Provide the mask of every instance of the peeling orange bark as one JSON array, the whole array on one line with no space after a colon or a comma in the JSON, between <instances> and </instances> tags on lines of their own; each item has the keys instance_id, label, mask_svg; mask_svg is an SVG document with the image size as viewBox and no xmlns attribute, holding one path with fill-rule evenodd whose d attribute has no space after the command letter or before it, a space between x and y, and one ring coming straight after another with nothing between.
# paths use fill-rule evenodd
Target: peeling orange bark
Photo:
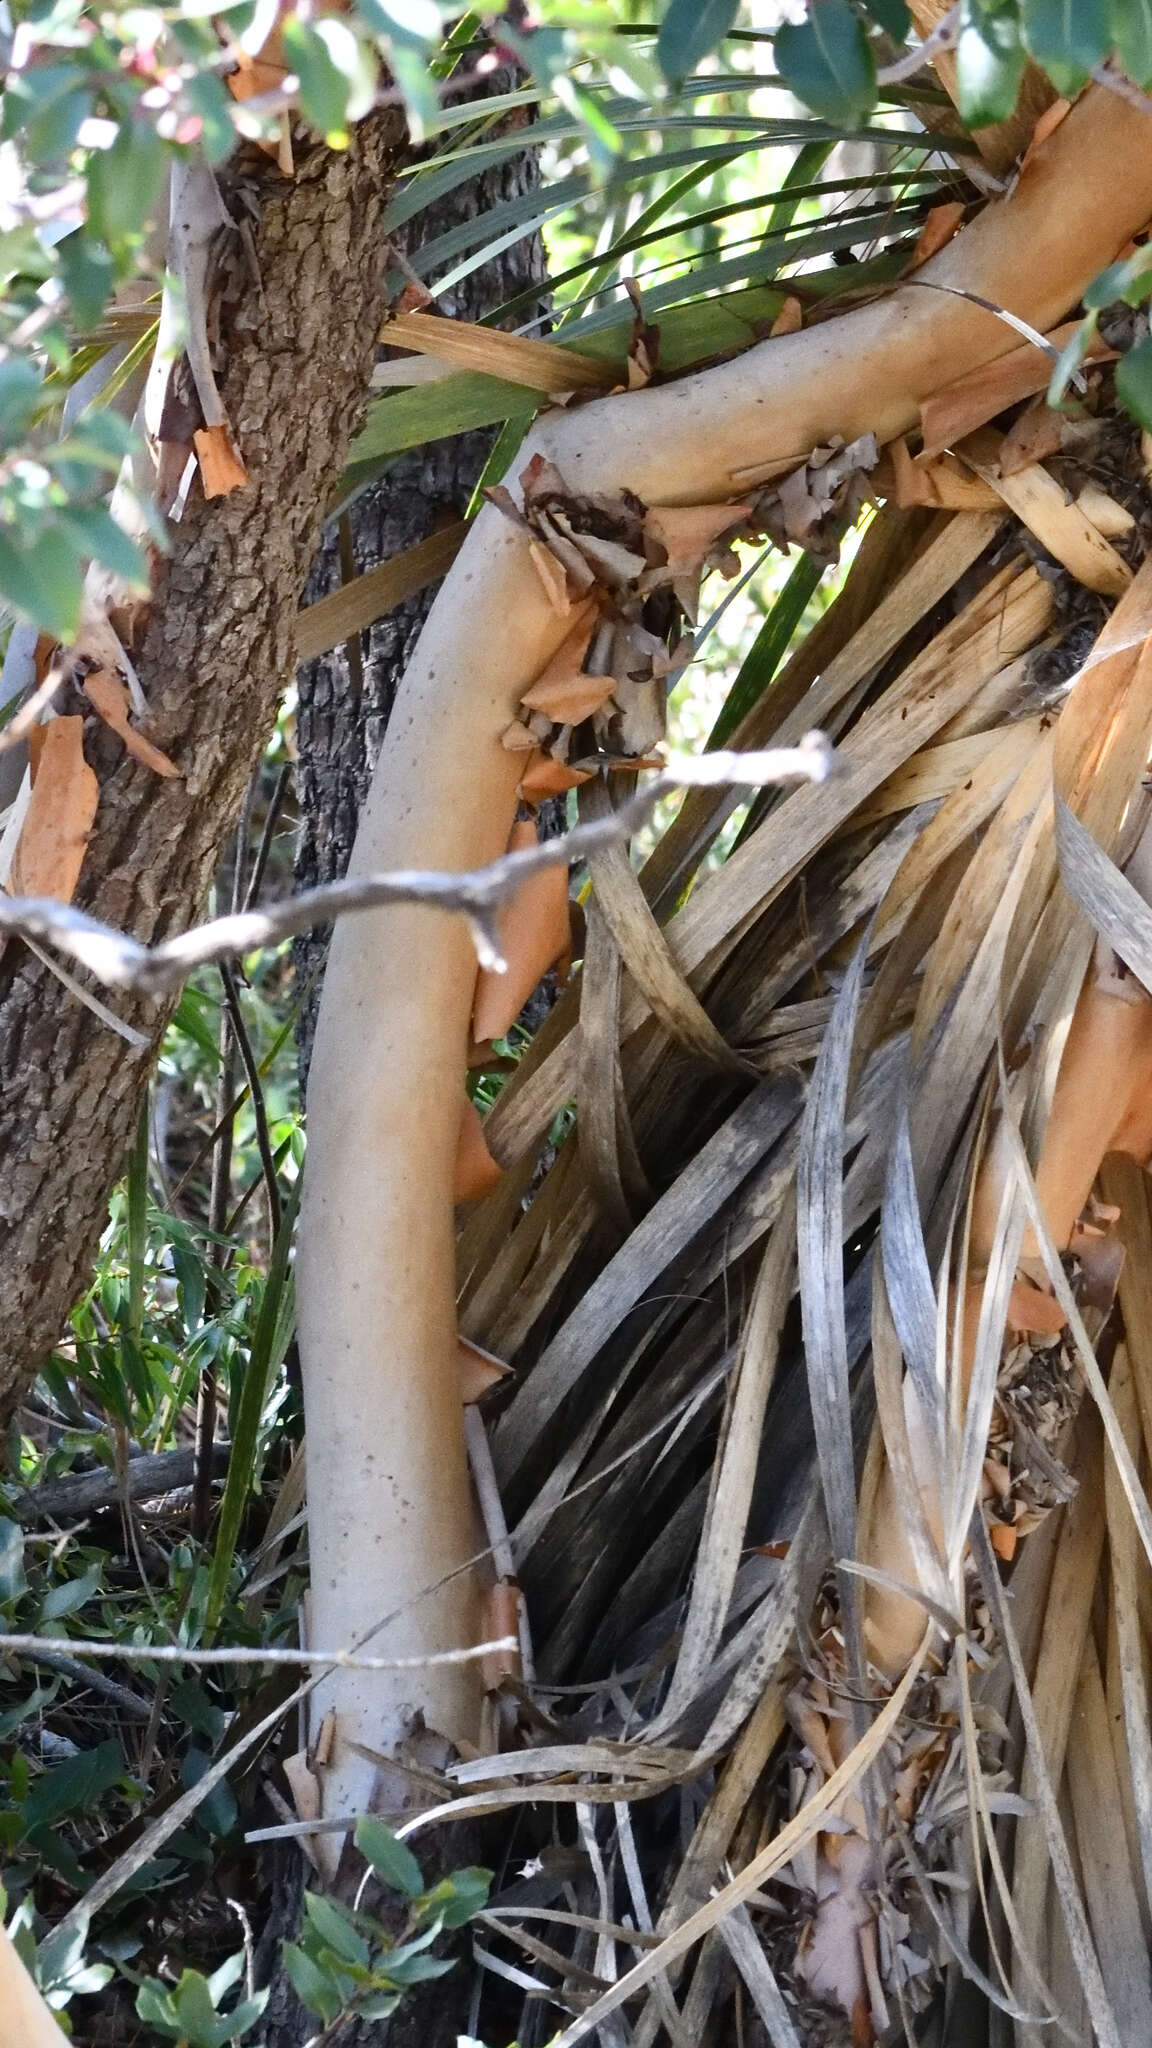
<instances>
[{"instance_id":1,"label":"peeling orange bark","mask_svg":"<svg viewBox=\"0 0 1152 2048\"><path fill-rule=\"evenodd\" d=\"M390 908L340 927L333 942L312 1068L309 1165L299 1259L301 1338L309 1432L314 1642L338 1647L386 1608L400 1613L373 1649L417 1654L474 1640L475 1603L465 1566L473 1541L455 1360L451 1191L476 960L464 925L426 908ZM985 310L930 283L972 290L1046 330L1067 315L1092 277L1152 212L1152 160L1145 115L1114 95L1090 90L1031 159L1011 196L993 204L902 290L833 320L764 342L740 358L696 375L545 418L517 467L535 452L555 464L575 493L628 489L652 506L730 502L834 435L888 440L916 425L921 403L943 383L1018 346L1013 331ZM497 856L506 845L523 758L500 745L522 699L572 628L543 587L527 534L486 507L447 577L398 696L352 863L357 874L398 866L469 867ZM455 1740L473 1740L479 1724L480 1676L460 1664L413 1674L334 1673L317 1704L335 1715L335 1740L322 1776L325 1814L346 1814L371 1798L377 1769L362 1751L397 1747L417 1710Z\"/></svg>"}]
</instances>

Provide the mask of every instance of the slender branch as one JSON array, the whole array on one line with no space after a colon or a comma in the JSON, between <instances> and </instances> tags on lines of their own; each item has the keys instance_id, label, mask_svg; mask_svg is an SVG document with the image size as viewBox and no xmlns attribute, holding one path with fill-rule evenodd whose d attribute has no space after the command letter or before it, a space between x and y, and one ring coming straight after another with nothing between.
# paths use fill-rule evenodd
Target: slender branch
<instances>
[{"instance_id":1,"label":"slender branch","mask_svg":"<svg viewBox=\"0 0 1152 2048\"><path fill-rule=\"evenodd\" d=\"M106 1469L68 1474L7 1495L16 1514L24 1523L33 1524L53 1519L80 1518L116 1506L126 1493L130 1500L155 1499L192 1483L195 1453L190 1445L167 1452L144 1454L129 1460L122 1476ZM212 1444L212 1477L221 1478L226 1470L231 1444L220 1439Z\"/></svg>"},{"instance_id":2,"label":"slender branch","mask_svg":"<svg viewBox=\"0 0 1152 2048\"><path fill-rule=\"evenodd\" d=\"M898 84L914 77L929 62L955 48L959 31L959 7L953 6L926 38L891 64L880 69L877 74L877 83L882 86Z\"/></svg>"},{"instance_id":3,"label":"slender branch","mask_svg":"<svg viewBox=\"0 0 1152 2048\"><path fill-rule=\"evenodd\" d=\"M179 986L197 966L236 959L336 917L400 902L423 903L467 918L482 966L504 972L496 921L498 906L541 870L566 865L631 836L666 796L685 787L761 787L796 781L822 781L834 770L834 756L824 737L812 733L796 747L671 757L665 768L610 815L575 827L573 831L467 872L404 870L324 884L262 909L248 909L220 917L155 946L147 946L73 907L45 898L0 897L0 929L49 943L82 965L106 985L157 993Z\"/></svg>"},{"instance_id":4,"label":"slender branch","mask_svg":"<svg viewBox=\"0 0 1152 2048\"><path fill-rule=\"evenodd\" d=\"M270 1237L273 1244L279 1233L281 1218L281 1204L276 1165L273 1155L264 1094L258 1065L243 1017L236 980L230 968L222 963L220 969L225 998L235 1040L248 1083L253 1112L257 1142L268 1200Z\"/></svg>"},{"instance_id":5,"label":"slender branch","mask_svg":"<svg viewBox=\"0 0 1152 2048\"><path fill-rule=\"evenodd\" d=\"M91 1670L75 1657L48 1647L41 1639L36 1646L18 1653L28 1661L60 1674L104 1697L130 1719L145 1723L151 1719L152 1706L149 1700L121 1685L98 1670Z\"/></svg>"},{"instance_id":6,"label":"slender branch","mask_svg":"<svg viewBox=\"0 0 1152 2048\"><path fill-rule=\"evenodd\" d=\"M51 1654L70 1657L74 1661L86 1657L110 1661L190 1665L194 1666L265 1665L329 1669L333 1667L382 1671L423 1669L428 1666L472 1662L501 1651L519 1650L518 1637L507 1636L470 1646L406 1657L363 1656L350 1650L305 1651L273 1646L251 1647L221 1646L199 1649L177 1644L148 1644L82 1639L44 1637L30 1632L0 1632L0 1655L22 1655L38 1658Z\"/></svg>"},{"instance_id":7,"label":"slender branch","mask_svg":"<svg viewBox=\"0 0 1152 2048\"><path fill-rule=\"evenodd\" d=\"M279 820L292 771L290 763L286 763L280 770L268 807L260 842L243 904L244 909L253 909L259 898L276 828Z\"/></svg>"},{"instance_id":8,"label":"slender branch","mask_svg":"<svg viewBox=\"0 0 1152 2048\"><path fill-rule=\"evenodd\" d=\"M1152 114L1152 97L1115 65L1109 63L1096 66L1091 74L1094 82L1122 98L1145 114Z\"/></svg>"}]
</instances>

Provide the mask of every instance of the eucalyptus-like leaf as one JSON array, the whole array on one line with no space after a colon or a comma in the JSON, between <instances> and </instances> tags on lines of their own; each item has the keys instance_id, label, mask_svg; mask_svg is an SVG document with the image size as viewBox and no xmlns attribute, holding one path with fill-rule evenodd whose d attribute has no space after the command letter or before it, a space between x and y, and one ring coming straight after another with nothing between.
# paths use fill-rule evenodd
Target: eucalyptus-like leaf
<instances>
[{"instance_id":1,"label":"eucalyptus-like leaf","mask_svg":"<svg viewBox=\"0 0 1152 2048\"><path fill-rule=\"evenodd\" d=\"M681 82L718 48L735 23L739 10L739 0L669 0L659 31L656 48L658 62L666 78L674 85Z\"/></svg>"},{"instance_id":2,"label":"eucalyptus-like leaf","mask_svg":"<svg viewBox=\"0 0 1152 2048\"><path fill-rule=\"evenodd\" d=\"M1111 30L1107 0L1021 0L1023 35L1029 52L1062 94L1075 94L1085 85L1095 67L1109 54Z\"/></svg>"},{"instance_id":3,"label":"eucalyptus-like leaf","mask_svg":"<svg viewBox=\"0 0 1152 2048\"><path fill-rule=\"evenodd\" d=\"M372 1816L363 1816L357 1821L354 1838L356 1846L386 1884L412 1898L423 1893L424 1881L419 1864L412 1853L383 1822Z\"/></svg>"},{"instance_id":4,"label":"eucalyptus-like leaf","mask_svg":"<svg viewBox=\"0 0 1152 2048\"><path fill-rule=\"evenodd\" d=\"M877 90L875 61L862 23L846 0L813 0L807 21L784 24L776 33L775 56L782 77L800 100L829 121L853 120L866 114L875 103Z\"/></svg>"},{"instance_id":5,"label":"eucalyptus-like leaf","mask_svg":"<svg viewBox=\"0 0 1152 2048\"><path fill-rule=\"evenodd\" d=\"M1152 336L1147 336L1124 355L1116 369L1116 392L1121 402L1144 430L1152 432Z\"/></svg>"},{"instance_id":6,"label":"eucalyptus-like leaf","mask_svg":"<svg viewBox=\"0 0 1152 2048\"><path fill-rule=\"evenodd\" d=\"M1015 9L981 5L979 0L961 0L956 60L957 91L960 111L966 124L975 128L1008 119L1015 107L1026 60Z\"/></svg>"},{"instance_id":7,"label":"eucalyptus-like leaf","mask_svg":"<svg viewBox=\"0 0 1152 2048\"><path fill-rule=\"evenodd\" d=\"M1142 86L1152 84L1152 0L1111 0L1109 11L1111 37L1116 53L1129 77Z\"/></svg>"}]
</instances>

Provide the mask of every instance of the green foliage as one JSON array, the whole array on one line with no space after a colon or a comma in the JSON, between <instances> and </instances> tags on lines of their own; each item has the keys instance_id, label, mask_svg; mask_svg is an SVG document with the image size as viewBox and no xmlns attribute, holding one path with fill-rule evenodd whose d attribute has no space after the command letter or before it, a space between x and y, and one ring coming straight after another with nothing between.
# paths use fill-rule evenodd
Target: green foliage
<instances>
[{"instance_id":1,"label":"green foliage","mask_svg":"<svg viewBox=\"0 0 1152 2048\"><path fill-rule=\"evenodd\" d=\"M1013 7L997 4L997 0L961 0L957 50L957 83L960 110L968 126L977 127L1009 119L1015 107L1026 60L1018 15Z\"/></svg>"},{"instance_id":2,"label":"green foliage","mask_svg":"<svg viewBox=\"0 0 1152 2048\"><path fill-rule=\"evenodd\" d=\"M1152 248L1146 245L1102 271L1084 292L1083 301L1086 311L1055 364L1048 391L1048 403L1055 406L1062 404L1092 345L1103 313L1110 307L1123 305L1135 309L1152 302ZM1152 349L1145 334L1123 355L1116 371L1116 397L1143 428L1152 428L1152 383L1149 372Z\"/></svg>"},{"instance_id":3,"label":"green foliage","mask_svg":"<svg viewBox=\"0 0 1152 2048\"><path fill-rule=\"evenodd\" d=\"M299 1943L284 1943L283 1963L302 2003L328 2026L343 2014L368 2020L389 2017L408 1988L444 1975L453 1965L428 1953L441 1931L461 1927L486 1905L491 1873L471 1868L460 1869L426 1892L418 1863L383 1823L364 1818L357 1825L355 1841L383 1882L402 1892L408 1903L406 1923L397 1941L376 1918L330 1898L305 1892L305 1919Z\"/></svg>"},{"instance_id":4,"label":"green foliage","mask_svg":"<svg viewBox=\"0 0 1152 2048\"><path fill-rule=\"evenodd\" d=\"M661 24L656 46L659 63L669 83L676 87L717 48L734 25L739 11L739 0L669 0Z\"/></svg>"},{"instance_id":5,"label":"green foliage","mask_svg":"<svg viewBox=\"0 0 1152 2048\"><path fill-rule=\"evenodd\" d=\"M1109 53L1110 25L1107 0L1022 0L1021 21L1024 41L1031 56L1046 71L1059 91L1070 95L1078 91Z\"/></svg>"},{"instance_id":6,"label":"green foliage","mask_svg":"<svg viewBox=\"0 0 1152 2048\"><path fill-rule=\"evenodd\" d=\"M1121 402L1143 429L1152 433L1152 337L1146 336L1124 355L1117 368L1116 377L1116 391Z\"/></svg>"},{"instance_id":7,"label":"green foliage","mask_svg":"<svg viewBox=\"0 0 1152 2048\"><path fill-rule=\"evenodd\" d=\"M1061 93L1075 94L1113 54L1136 84L1152 80L1152 7L1147 0L960 0L956 52L958 97L963 118L972 127L1007 119L1014 109L1025 62L1030 56ZM868 114L877 100L877 56L882 64L908 36L909 18L901 0L857 7L852 0L809 0L805 21L782 25L775 40L779 72L799 99L829 120L855 120Z\"/></svg>"},{"instance_id":8,"label":"green foliage","mask_svg":"<svg viewBox=\"0 0 1152 2048\"><path fill-rule=\"evenodd\" d=\"M1127 74L1137 83L1146 87L1152 82L1152 0L1110 0L1109 15L1111 37L1119 60Z\"/></svg>"},{"instance_id":9,"label":"green foliage","mask_svg":"<svg viewBox=\"0 0 1152 2048\"><path fill-rule=\"evenodd\" d=\"M411 1897L417 1897L423 1891L423 1877L420 1867L412 1853L383 1822L371 1816L363 1816L357 1823L355 1833L356 1846L366 1858L383 1882Z\"/></svg>"},{"instance_id":10,"label":"green foliage","mask_svg":"<svg viewBox=\"0 0 1152 2048\"><path fill-rule=\"evenodd\" d=\"M806 21L781 26L776 38L776 56L780 72L800 100L826 119L855 121L864 117L877 101L877 83L875 57L861 21L847 0L813 0Z\"/></svg>"},{"instance_id":11,"label":"green foliage","mask_svg":"<svg viewBox=\"0 0 1152 2048\"><path fill-rule=\"evenodd\" d=\"M135 2007L140 2018L166 2037L187 2044L187 2048L224 2048L225 2043L240 2040L261 2018L270 1993L265 1988L235 2002L226 2012L221 2009L221 2002L243 1974L245 1959L242 1951L227 1959L209 1978L193 1968L185 1968L176 1985L170 1989L156 1979L146 1979L140 1984Z\"/></svg>"}]
</instances>

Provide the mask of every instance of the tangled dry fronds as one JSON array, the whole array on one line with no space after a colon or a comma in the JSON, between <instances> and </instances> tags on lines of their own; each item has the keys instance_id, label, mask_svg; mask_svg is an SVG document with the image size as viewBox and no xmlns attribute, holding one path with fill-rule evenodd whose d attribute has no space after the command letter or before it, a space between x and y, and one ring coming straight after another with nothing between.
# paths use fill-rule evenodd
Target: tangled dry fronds
<instances>
[{"instance_id":1,"label":"tangled dry fronds","mask_svg":"<svg viewBox=\"0 0 1152 2048\"><path fill-rule=\"evenodd\" d=\"M608 852L593 857L583 967L485 1120L484 1141L501 1177L461 1222L461 1328L516 1369L494 1402L493 1450L534 1635L535 1682L507 1679L533 1748L455 1767L458 1796L556 1813L488 1927L534 1988L520 2038L588 2039L626 2007L640 2043L760 2026L772 2044L870 2042L939 2011L943 1988L966 1979L1030 2048L1054 2016L1116 2043L1152 2028L1152 1977L1107 1919L1124 1893L1129 1934L1145 1912L1148 1512L1142 1478L1152 1406L1145 1301L1152 1233L1145 1175L1151 1022L1144 872L1152 714L1152 581L1142 559L1151 518L1139 436L1112 416L1100 370L1079 432L1021 469L997 389L949 446L967 508L927 507L896 466L838 597L744 722L737 745L786 744L817 724L835 738L841 772L826 786L760 799L724 867L702 865L736 798L692 790L641 874ZM574 615L565 671L526 697L522 746L584 775L611 749L622 689L666 666L694 612L676 550L640 504L575 508L561 478L531 477L524 510ZM855 448L802 472L806 504L850 514L875 454ZM737 532L773 530L762 498L693 531L692 574ZM530 1916L558 1911L575 1868L590 1888L570 1952L541 1941ZM672 591L684 622L645 609ZM659 735L635 730L631 764ZM800 492L774 486L775 518Z\"/></svg>"}]
</instances>

